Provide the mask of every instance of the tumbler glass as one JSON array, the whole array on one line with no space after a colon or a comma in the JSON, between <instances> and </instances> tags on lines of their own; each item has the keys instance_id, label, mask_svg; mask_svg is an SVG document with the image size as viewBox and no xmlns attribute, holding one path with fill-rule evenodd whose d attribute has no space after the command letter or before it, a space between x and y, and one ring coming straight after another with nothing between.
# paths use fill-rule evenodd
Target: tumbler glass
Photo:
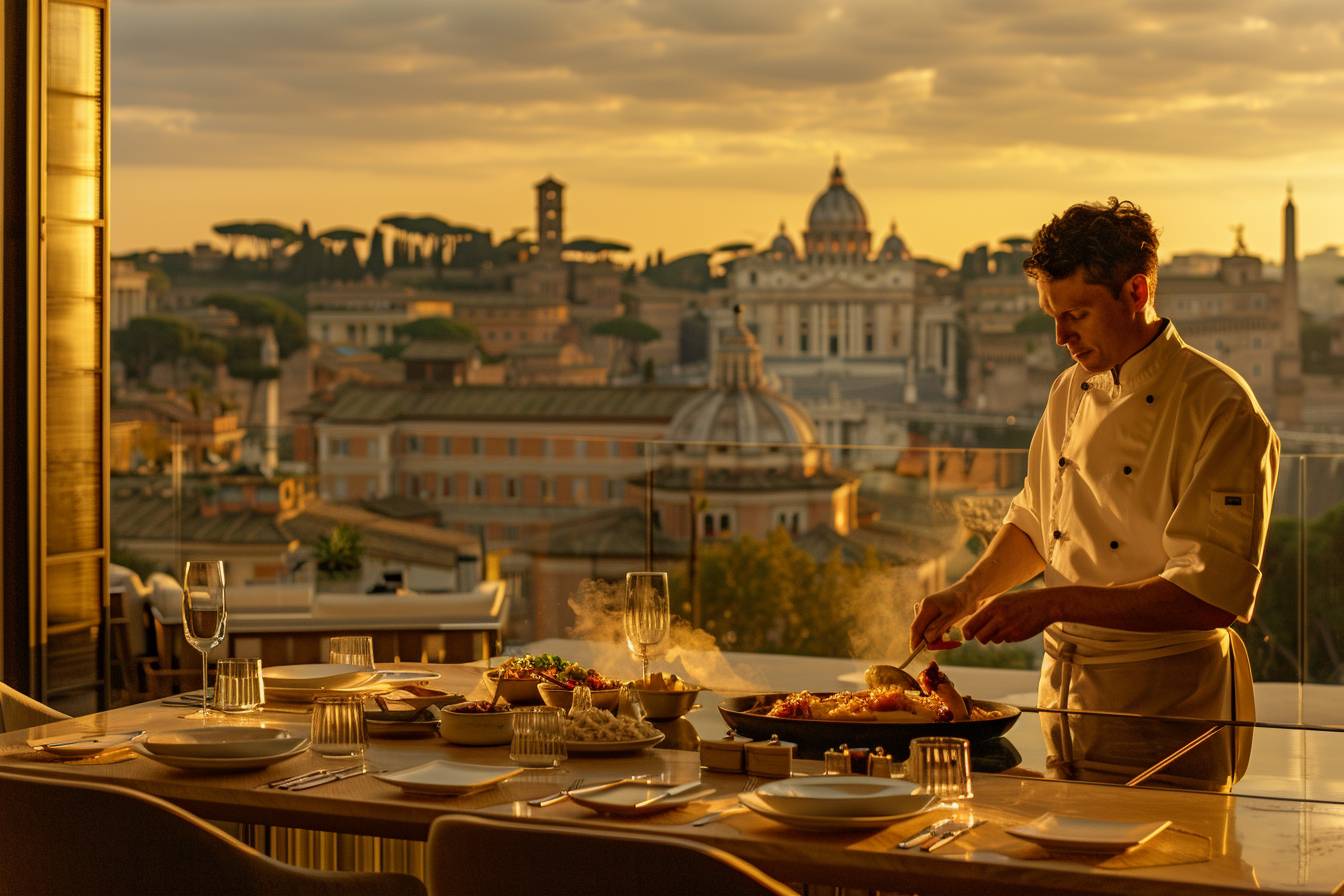
<instances>
[{"instance_id":1,"label":"tumbler glass","mask_svg":"<svg viewBox=\"0 0 1344 896\"><path fill-rule=\"evenodd\" d=\"M511 761L521 766L533 768L549 768L567 758L563 729L563 711L544 706L515 708L511 724L513 733L509 756Z\"/></svg>"},{"instance_id":2,"label":"tumbler glass","mask_svg":"<svg viewBox=\"0 0 1344 896\"><path fill-rule=\"evenodd\" d=\"M246 713L258 710L264 702L264 687L262 679L262 664L260 658L225 658L217 661L214 701L215 708L226 713Z\"/></svg>"},{"instance_id":3,"label":"tumbler glass","mask_svg":"<svg viewBox=\"0 0 1344 896\"><path fill-rule=\"evenodd\" d=\"M364 670L374 671L374 660L372 636L335 636L330 639L329 663L352 665Z\"/></svg>"},{"instance_id":4,"label":"tumbler glass","mask_svg":"<svg viewBox=\"0 0 1344 896\"><path fill-rule=\"evenodd\" d=\"M973 798L969 741L963 738L949 737L924 737L910 740L909 780L917 786L915 792L938 796L940 808L959 809L959 802Z\"/></svg>"},{"instance_id":5,"label":"tumbler glass","mask_svg":"<svg viewBox=\"0 0 1344 896\"><path fill-rule=\"evenodd\" d=\"M362 696L357 694L319 696L314 699L311 726L311 749L322 755L330 757L353 757L363 761L368 744Z\"/></svg>"}]
</instances>

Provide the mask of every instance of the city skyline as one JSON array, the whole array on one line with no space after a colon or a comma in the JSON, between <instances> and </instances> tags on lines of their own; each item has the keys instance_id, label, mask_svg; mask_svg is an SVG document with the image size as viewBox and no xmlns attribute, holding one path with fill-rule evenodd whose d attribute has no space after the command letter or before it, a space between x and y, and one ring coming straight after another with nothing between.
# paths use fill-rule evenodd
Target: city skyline
<instances>
[{"instance_id":1,"label":"city skyline","mask_svg":"<svg viewBox=\"0 0 1344 896\"><path fill-rule=\"evenodd\" d=\"M273 4L123 0L113 26L112 249L176 248L207 237L216 221L253 217L366 229L385 213L428 212L503 234L533 221L531 184L549 173L568 183L567 232L629 241L639 258L662 247L670 256L742 239L763 247L782 220L796 239L837 151L876 236L894 219L913 252L953 263L972 245L1030 231L1070 203L1114 194L1139 202L1163 229L1162 254L1231 250L1234 225L1243 224L1252 253L1279 260L1278 212L1290 180L1299 206L1299 253L1344 241L1344 101L1343 27L1326 3L1260 9L1261 3L1172 11L1158 3L1100 4L1085 13L1036 5L991 11L969 4L835 3L551 3L510 0L479 6L401 0L323 4L320 22L307 0Z\"/></svg>"}]
</instances>

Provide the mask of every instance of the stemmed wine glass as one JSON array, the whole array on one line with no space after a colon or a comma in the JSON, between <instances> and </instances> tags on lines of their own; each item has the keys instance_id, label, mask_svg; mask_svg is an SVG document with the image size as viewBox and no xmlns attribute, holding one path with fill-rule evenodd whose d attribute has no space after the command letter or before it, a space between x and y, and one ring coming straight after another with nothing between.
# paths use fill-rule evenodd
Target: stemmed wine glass
<instances>
[{"instance_id":1,"label":"stemmed wine glass","mask_svg":"<svg viewBox=\"0 0 1344 896\"><path fill-rule=\"evenodd\" d=\"M628 646L632 654L640 658L642 665L642 679L647 681L649 649L659 644L667 637L670 624L670 609L668 577L666 572L627 572L626 581L626 596L624 612L624 627Z\"/></svg>"},{"instance_id":2,"label":"stemmed wine glass","mask_svg":"<svg viewBox=\"0 0 1344 896\"><path fill-rule=\"evenodd\" d=\"M182 607L184 630L187 641L202 654L202 689L201 708L183 718L198 719L212 718L217 714L209 707L208 692L208 652L224 641L226 628L225 582L223 561L191 561L186 564L183 579L183 600Z\"/></svg>"}]
</instances>

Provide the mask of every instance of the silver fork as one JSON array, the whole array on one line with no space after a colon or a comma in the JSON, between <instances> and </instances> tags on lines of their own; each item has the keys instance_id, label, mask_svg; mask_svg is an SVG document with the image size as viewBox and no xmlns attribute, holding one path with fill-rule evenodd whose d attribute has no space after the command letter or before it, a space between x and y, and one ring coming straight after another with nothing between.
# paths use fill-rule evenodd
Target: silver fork
<instances>
[{"instance_id":1,"label":"silver fork","mask_svg":"<svg viewBox=\"0 0 1344 896\"><path fill-rule=\"evenodd\" d=\"M708 813L690 822L691 826L700 827L717 821L725 817L744 813L748 810L743 806L732 806ZM751 776L745 781L741 792L745 793L753 791L759 787L762 781L759 777Z\"/></svg>"},{"instance_id":2,"label":"silver fork","mask_svg":"<svg viewBox=\"0 0 1344 896\"><path fill-rule=\"evenodd\" d=\"M759 787L761 783L761 779L757 777L753 776L748 778L743 787L742 792L749 792L753 791Z\"/></svg>"},{"instance_id":3,"label":"silver fork","mask_svg":"<svg viewBox=\"0 0 1344 896\"><path fill-rule=\"evenodd\" d=\"M548 805L553 801L557 801L568 796L570 792L580 787L583 783L584 779L580 777L575 779L566 787L556 792L545 796L532 799L527 801L529 805L536 807L540 807Z\"/></svg>"}]
</instances>

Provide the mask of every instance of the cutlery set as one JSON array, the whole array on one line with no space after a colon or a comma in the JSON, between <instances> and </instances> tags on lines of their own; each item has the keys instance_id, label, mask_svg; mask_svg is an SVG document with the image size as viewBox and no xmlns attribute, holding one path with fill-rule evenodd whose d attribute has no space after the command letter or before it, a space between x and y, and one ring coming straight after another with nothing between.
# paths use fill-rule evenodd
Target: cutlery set
<instances>
[{"instance_id":1,"label":"cutlery set","mask_svg":"<svg viewBox=\"0 0 1344 896\"><path fill-rule=\"evenodd\" d=\"M332 770L320 769L266 783L266 788L290 791L300 791L364 774L374 770L363 764L359 764Z\"/></svg>"},{"instance_id":2,"label":"cutlery set","mask_svg":"<svg viewBox=\"0 0 1344 896\"><path fill-rule=\"evenodd\" d=\"M918 847L925 852L934 852L973 829L985 823L985 819L966 821L958 821L951 818L947 818L928 826L908 839L897 844L898 849L909 849Z\"/></svg>"},{"instance_id":3,"label":"cutlery set","mask_svg":"<svg viewBox=\"0 0 1344 896\"><path fill-rule=\"evenodd\" d=\"M537 807L546 807L560 802L570 797L573 792L578 792L585 795L599 792L625 784L647 783L651 775L640 775L600 783L586 787L579 787L583 780L582 778L577 779L566 788L549 795L527 801L530 806Z\"/></svg>"}]
</instances>

